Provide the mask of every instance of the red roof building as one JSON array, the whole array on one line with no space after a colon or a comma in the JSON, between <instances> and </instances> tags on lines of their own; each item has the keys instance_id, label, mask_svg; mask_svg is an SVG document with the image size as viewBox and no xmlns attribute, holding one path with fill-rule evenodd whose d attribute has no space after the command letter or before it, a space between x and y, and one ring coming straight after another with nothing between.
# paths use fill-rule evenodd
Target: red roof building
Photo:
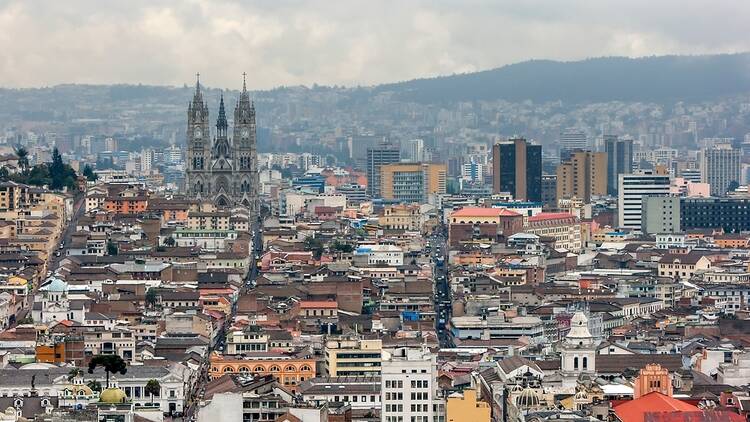
<instances>
[{"instance_id":1,"label":"red roof building","mask_svg":"<svg viewBox=\"0 0 750 422\"><path fill-rule=\"evenodd\" d=\"M615 406L614 411L619 420L623 422L646 422L647 414L653 414L679 412L700 412L699 408L691 404L673 398L657 392L653 392L636 399L623 402ZM660 416L648 415L649 421L653 420L652 418Z\"/></svg>"}]
</instances>

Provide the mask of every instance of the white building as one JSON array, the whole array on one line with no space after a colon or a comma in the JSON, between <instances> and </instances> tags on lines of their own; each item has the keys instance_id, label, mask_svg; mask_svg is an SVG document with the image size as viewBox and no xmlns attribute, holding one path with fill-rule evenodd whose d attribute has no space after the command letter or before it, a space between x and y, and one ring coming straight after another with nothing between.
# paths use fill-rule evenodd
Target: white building
<instances>
[{"instance_id":1,"label":"white building","mask_svg":"<svg viewBox=\"0 0 750 422\"><path fill-rule=\"evenodd\" d=\"M427 349L414 349L405 347L383 352L381 383L381 422L401 422L405 421L424 422L431 422L437 420L441 412L440 400L437 396L437 369L436 356Z\"/></svg>"},{"instance_id":2,"label":"white building","mask_svg":"<svg viewBox=\"0 0 750 422\"><path fill-rule=\"evenodd\" d=\"M701 152L701 182L710 184L710 192L712 196L724 196L732 182L740 183L741 179L741 150L732 148L730 144L723 144L708 148L704 148Z\"/></svg>"},{"instance_id":3,"label":"white building","mask_svg":"<svg viewBox=\"0 0 750 422\"><path fill-rule=\"evenodd\" d=\"M32 317L35 322L40 323L48 323L54 321L70 320L82 323L85 317L85 308L79 304L72 306L68 298L68 284L62 280L57 278L51 278L46 284L39 288L39 291L32 306Z\"/></svg>"},{"instance_id":4,"label":"white building","mask_svg":"<svg viewBox=\"0 0 750 422\"><path fill-rule=\"evenodd\" d=\"M407 141L406 142L406 151L407 155L411 161L420 162L424 160L424 139L412 139Z\"/></svg>"},{"instance_id":5,"label":"white building","mask_svg":"<svg viewBox=\"0 0 750 422\"><path fill-rule=\"evenodd\" d=\"M583 312L577 311L571 319L569 332L566 336L561 345L561 369L564 379L563 384L574 385L579 375L583 373L590 374L596 374L596 366L595 362L597 345L594 337L590 332L588 328L588 319Z\"/></svg>"},{"instance_id":6,"label":"white building","mask_svg":"<svg viewBox=\"0 0 750 422\"><path fill-rule=\"evenodd\" d=\"M355 258L365 256L367 257L367 264L370 266L403 266L404 254L402 249L393 245L366 245L358 247L355 253Z\"/></svg>"},{"instance_id":7,"label":"white building","mask_svg":"<svg viewBox=\"0 0 750 422\"><path fill-rule=\"evenodd\" d=\"M643 196L650 196L669 195L670 189L670 179L669 175L659 175L650 170L646 170L631 174L619 174L618 179L618 227L636 230L641 230L643 203Z\"/></svg>"}]
</instances>

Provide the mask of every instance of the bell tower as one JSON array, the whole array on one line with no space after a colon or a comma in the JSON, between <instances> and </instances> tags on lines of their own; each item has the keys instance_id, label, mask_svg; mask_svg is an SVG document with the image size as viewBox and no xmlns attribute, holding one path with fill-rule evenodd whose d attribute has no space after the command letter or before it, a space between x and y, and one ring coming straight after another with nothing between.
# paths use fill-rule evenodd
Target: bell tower
<instances>
[{"instance_id":1,"label":"bell tower","mask_svg":"<svg viewBox=\"0 0 750 422\"><path fill-rule=\"evenodd\" d=\"M236 163L236 172L240 187L239 192L240 202L249 209L251 218L257 217L257 195L258 175L257 164L255 108L246 87L246 74L243 72L243 85L240 97L235 107L234 116L233 147L235 151Z\"/></svg>"},{"instance_id":2,"label":"bell tower","mask_svg":"<svg viewBox=\"0 0 750 422\"><path fill-rule=\"evenodd\" d=\"M210 187L207 179L208 167L210 160L210 137L209 114L207 105L204 101L199 78L200 74L197 75L195 92L192 101L189 105L187 115L187 130L186 185L186 190L190 196L199 198L208 196Z\"/></svg>"}]
</instances>

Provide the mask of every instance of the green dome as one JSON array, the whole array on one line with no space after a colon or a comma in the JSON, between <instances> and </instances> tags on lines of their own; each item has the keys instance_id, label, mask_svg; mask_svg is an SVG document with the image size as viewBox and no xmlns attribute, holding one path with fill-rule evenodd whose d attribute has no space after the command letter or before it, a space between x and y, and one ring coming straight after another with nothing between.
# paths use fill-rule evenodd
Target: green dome
<instances>
[{"instance_id":1,"label":"green dome","mask_svg":"<svg viewBox=\"0 0 750 422\"><path fill-rule=\"evenodd\" d=\"M122 403L127 401L127 397L124 391L118 388L109 388L101 392L100 397L100 402L117 404Z\"/></svg>"}]
</instances>

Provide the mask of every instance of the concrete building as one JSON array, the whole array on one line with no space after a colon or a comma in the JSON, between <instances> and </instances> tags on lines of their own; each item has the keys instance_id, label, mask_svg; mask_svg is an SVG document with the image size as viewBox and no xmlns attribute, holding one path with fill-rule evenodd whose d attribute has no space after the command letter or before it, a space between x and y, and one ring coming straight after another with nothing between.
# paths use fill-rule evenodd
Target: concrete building
<instances>
[{"instance_id":1,"label":"concrete building","mask_svg":"<svg viewBox=\"0 0 750 422\"><path fill-rule=\"evenodd\" d=\"M750 199L742 198L681 198L680 203L680 210L681 226L682 230L698 229L703 228L722 228L726 232L738 232L750 230Z\"/></svg>"},{"instance_id":2,"label":"concrete building","mask_svg":"<svg viewBox=\"0 0 750 422\"><path fill-rule=\"evenodd\" d=\"M325 362L329 377L366 376L379 375L381 370L382 354L382 341L378 339L369 340L357 339L334 339L326 342L325 353Z\"/></svg>"},{"instance_id":3,"label":"concrete building","mask_svg":"<svg viewBox=\"0 0 750 422\"><path fill-rule=\"evenodd\" d=\"M617 136L609 135L604 136L605 149L607 156L607 174L608 180L607 187L609 195L616 196L619 188L618 181L619 175L632 173L633 169L633 140L620 140Z\"/></svg>"},{"instance_id":4,"label":"concrete building","mask_svg":"<svg viewBox=\"0 0 750 422\"><path fill-rule=\"evenodd\" d=\"M641 230L642 219L643 199L644 196L665 196L669 194L670 186L670 177L667 175L661 175L649 170L645 170L632 174L620 174L618 177L618 187L617 191L618 199L618 227L636 230Z\"/></svg>"},{"instance_id":5,"label":"concrete building","mask_svg":"<svg viewBox=\"0 0 750 422\"><path fill-rule=\"evenodd\" d=\"M414 203L423 203L427 201L427 196L431 194L446 194L447 168L445 164L429 163L395 163L384 165L380 168L381 173L380 180L380 195L383 199Z\"/></svg>"},{"instance_id":6,"label":"concrete building","mask_svg":"<svg viewBox=\"0 0 750 422\"><path fill-rule=\"evenodd\" d=\"M568 128L560 134L559 145L559 149L560 161L563 162L568 160L573 152L587 150L589 147L586 134L579 130L574 128Z\"/></svg>"},{"instance_id":7,"label":"concrete building","mask_svg":"<svg viewBox=\"0 0 750 422\"><path fill-rule=\"evenodd\" d=\"M506 142L501 142L493 145L493 192L497 194L504 192L510 193L517 200L524 200L540 202L542 195L542 145L532 145L524 139L513 139Z\"/></svg>"},{"instance_id":8,"label":"concrete building","mask_svg":"<svg viewBox=\"0 0 750 422\"><path fill-rule=\"evenodd\" d=\"M701 176L701 182L710 184L710 192L712 196L725 196L733 182L738 185L741 179L741 150L732 148L730 144L722 144L709 148L705 148L701 150L701 160L700 164Z\"/></svg>"},{"instance_id":9,"label":"concrete building","mask_svg":"<svg viewBox=\"0 0 750 422\"><path fill-rule=\"evenodd\" d=\"M489 404L477 399L477 390L473 389L466 389L461 393L453 393L447 398L446 407L446 422L489 422L491 417L491 410Z\"/></svg>"},{"instance_id":10,"label":"concrete building","mask_svg":"<svg viewBox=\"0 0 750 422\"><path fill-rule=\"evenodd\" d=\"M366 174L368 183L367 188L367 194L371 197L381 197L381 167L390 164L398 163L400 160L400 150L398 146L384 143L367 149L366 156Z\"/></svg>"},{"instance_id":11,"label":"concrete building","mask_svg":"<svg viewBox=\"0 0 750 422\"><path fill-rule=\"evenodd\" d=\"M390 351L383 351L381 386L382 397L381 412L381 422L398 422L405 421L426 422L438 420L439 410L436 412L438 400L436 392L438 388L437 383L437 369L436 356L427 349L415 349L403 347Z\"/></svg>"},{"instance_id":12,"label":"concrete building","mask_svg":"<svg viewBox=\"0 0 750 422\"><path fill-rule=\"evenodd\" d=\"M551 237L555 239L555 249L565 249L572 252L576 252L581 250L583 244L582 239L580 219L574 215L569 213L540 213L527 219L524 232L536 235L542 237Z\"/></svg>"},{"instance_id":13,"label":"concrete building","mask_svg":"<svg viewBox=\"0 0 750 422\"><path fill-rule=\"evenodd\" d=\"M557 199L566 199L577 198L581 199L586 203L590 202L592 196L602 196L607 194L607 157L606 153L600 152L578 151L580 152L573 152L569 155L569 159L563 162L558 166L557 173Z\"/></svg>"},{"instance_id":14,"label":"concrete building","mask_svg":"<svg viewBox=\"0 0 750 422\"><path fill-rule=\"evenodd\" d=\"M673 196L644 196L642 208L642 231L647 234L670 233L676 233L680 231L680 201L679 197Z\"/></svg>"}]
</instances>

